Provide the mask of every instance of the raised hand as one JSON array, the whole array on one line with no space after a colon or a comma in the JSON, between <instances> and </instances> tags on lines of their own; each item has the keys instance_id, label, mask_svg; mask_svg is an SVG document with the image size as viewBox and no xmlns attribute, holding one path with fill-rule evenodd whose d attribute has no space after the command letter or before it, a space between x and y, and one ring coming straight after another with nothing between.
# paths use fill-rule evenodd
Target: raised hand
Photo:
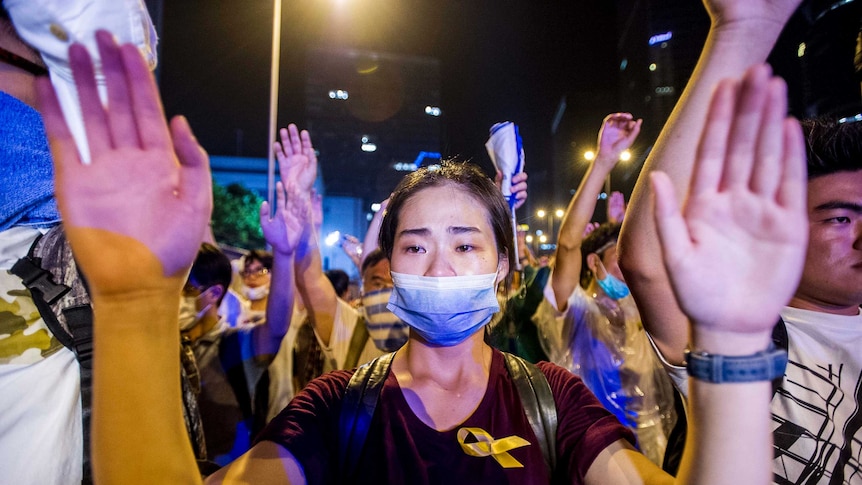
<instances>
[{"instance_id":1,"label":"raised hand","mask_svg":"<svg viewBox=\"0 0 862 485\"><path fill-rule=\"evenodd\" d=\"M635 120L630 113L616 113L606 116L604 120L598 136L598 147L596 157L596 163L602 163L614 165L619 161L621 153L630 147L639 134L642 121L641 119Z\"/></svg>"},{"instance_id":2,"label":"raised hand","mask_svg":"<svg viewBox=\"0 0 862 485\"><path fill-rule=\"evenodd\" d=\"M201 243L212 208L211 181L207 155L197 142L185 118L174 118L168 128L154 80L138 50L131 44L118 46L109 32L99 31L96 36L107 86L108 106L102 106L95 81L92 59L84 47L76 43L70 47L70 63L79 95L92 161L89 165L82 164L53 89L47 77L37 81L39 104L51 144L56 176L56 194L66 230L76 256L96 292L132 291L144 284L146 275L158 277L179 275L190 266Z\"/></svg>"},{"instance_id":3,"label":"raised hand","mask_svg":"<svg viewBox=\"0 0 862 485\"><path fill-rule=\"evenodd\" d=\"M346 256L348 256L357 268L357 269L361 269L361 261L363 252L362 247L362 242L354 236L350 235L345 235L341 243L341 247Z\"/></svg>"},{"instance_id":4,"label":"raised hand","mask_svg":"<svg viewBox=\"0 0 862 485\"><path fill-rule=\"evenodd\" d=\"M280 132L281 142L276 142L273 147L278 162L282 180L292 180L296 186L296 190L307 192L311 191L317 175L317 158L309 134L306 130L299 131L295 124L289 124L286 129L282 128Z\"/></svg>"},{"instance_id":5,"label":"raised hand","mask_svg":"<svg viewBox=\"0 0 862 485\"><path fill-rule=\"evenodd\" d=\"M527 194L527 172L521 172L512 176L511 187L511 194L515 196L514 210L519 208L526 202ZM500 188L503 180L503 173L498 171L495 175L494 181L498 188Z\"/></svg>"},{"instance_id":6,"label":"raised hand","mask_svg":"<svg viewBox=\"0 0 862 485\"><path fill-rule=\"evenodd\" d=\"M276 185L276 211L274 216L270 218L270 207L267 201L262 202L260 210L260 223L265 238L272 247L274 252L278 252L287 255L292 255L296 249L303 233L307 228L310 215L310 208L307 194L300 194L293 182L288 182L287 188L280 180Z\"/></svg>"},{"instance_id":7,"label":"raised hand","mask_svg":"<svg viewBox=\"0 0 862 485\"><path fill-rule=\"evenodd\" d=\"M734 348L736 336L756 334L764 343L777 319L779 309L789 301L797 286L802 270L807 239L805 151L801 130L795 119L786 118L786 87L782 79L772 78L768 66L760 65L749 69L741 83L729 80L721 82L713 96L698 148L694 172L683 215L679 212L677 199L666 173L655 172L652 179L656 205L655 216L665 264L680 308L693 320L695 337L709 335L709 346L722 345L725 353L749 353L757 349Z\"/></svg>"},{"instance_id":8,"label":"raised hand","mask_svg":"<svg viewBox=\"0 0 862 485\"><path fill-rule=\"evenodd\" d=\"M607 213L608 221L612 223L621 223L625 215L626 205L624 195L618 191L613 191L608 198Z\"/></svg>"}]
</instances>

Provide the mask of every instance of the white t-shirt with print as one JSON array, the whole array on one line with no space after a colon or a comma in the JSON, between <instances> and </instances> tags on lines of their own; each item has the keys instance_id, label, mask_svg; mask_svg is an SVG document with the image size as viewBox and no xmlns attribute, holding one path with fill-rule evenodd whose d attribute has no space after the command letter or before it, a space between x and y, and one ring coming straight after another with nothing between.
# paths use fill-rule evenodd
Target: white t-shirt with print
<instances>
[{"instance_id":1,"label":"white t-shirt with print","mask_svg":"<svg viewBox=\"0 0 862 485\"><path fill-rule=\"evenodd\" d=\"M862 408L862 313L852 316L843 316L786 307L780 313L786 325L788 337L788 364L784 379L772 400L772 414L775 457L773 470L776 476L775 483L788 484L862 484L862 467L860 461L862 450ZM671 365L664 361L666 368L682 392L687 395L686 368Z\"/></svg>"}]
</instances>

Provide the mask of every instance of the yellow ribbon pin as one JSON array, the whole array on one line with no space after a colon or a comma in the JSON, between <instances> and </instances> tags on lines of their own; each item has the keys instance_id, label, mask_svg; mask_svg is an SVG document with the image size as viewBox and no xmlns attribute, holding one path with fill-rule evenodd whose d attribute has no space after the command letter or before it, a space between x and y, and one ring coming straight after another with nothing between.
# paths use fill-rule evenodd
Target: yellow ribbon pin
<instances>
[{"instance_id":1,"label":"yellow ribbon pin","mask_svg":"<svg viewBox=\"0 0 862 485\"><path fill-rule=\"evenodd\" d=\"M479 457L491 456L504 468L523 468L522 464L507 452L510 450L530 445L530 442L518 436L512 436L500 439L495 439L487 432L480 428L465 427L458 430L457 435L459 443L464 451L469 455ZM477 441L466 444L465 439L472 434Z\"/></svg>"}]
</instances>

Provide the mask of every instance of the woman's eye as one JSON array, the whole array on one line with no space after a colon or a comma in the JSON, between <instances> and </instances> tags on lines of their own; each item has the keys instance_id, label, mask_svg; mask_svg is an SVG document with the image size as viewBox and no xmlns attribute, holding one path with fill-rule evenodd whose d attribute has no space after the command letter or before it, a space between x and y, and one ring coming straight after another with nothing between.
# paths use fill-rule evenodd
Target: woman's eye
<instances>
[{"instance_id":1,"label":"woman's eye","mask_svg":"<svg viewBox=\"0 0 862 485\"><path fill-rule=\"evenodd\" d=\"M473 246L469 245L459 245L461 246L457 246L456 251L461 252L468 252L473 249Z\"/></svg>"},{"instance_id":2,"label":"woman's eye","mask_svg":"<svg viewBox=\"0 0 862 485\"><path fill-rule=\"evenodd\" d=\"M421 247L417 246L408 246L405 248L405 252L410 253L420 253L424 251Z\"/></svg>"}]
</instances>

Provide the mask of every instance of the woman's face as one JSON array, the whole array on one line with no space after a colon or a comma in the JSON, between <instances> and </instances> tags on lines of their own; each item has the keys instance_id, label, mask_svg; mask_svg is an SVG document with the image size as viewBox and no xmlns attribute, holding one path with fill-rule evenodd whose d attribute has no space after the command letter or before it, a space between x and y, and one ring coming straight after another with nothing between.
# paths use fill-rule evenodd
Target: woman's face
<instances>
[{"instance_id":1,"label":"woman's face","mask_svg":"<svg viewBox=\"0 0 862 485\"><path fill-rule=\"evenodd\" d=\"M460 186L452 183L422 189L404 203L398 218L391 259L392 272L437 277L498 273L497 282L501 281L508 272L508 261L498 253L496 241L484 205Z\"/></svg>"}]
</instances>

